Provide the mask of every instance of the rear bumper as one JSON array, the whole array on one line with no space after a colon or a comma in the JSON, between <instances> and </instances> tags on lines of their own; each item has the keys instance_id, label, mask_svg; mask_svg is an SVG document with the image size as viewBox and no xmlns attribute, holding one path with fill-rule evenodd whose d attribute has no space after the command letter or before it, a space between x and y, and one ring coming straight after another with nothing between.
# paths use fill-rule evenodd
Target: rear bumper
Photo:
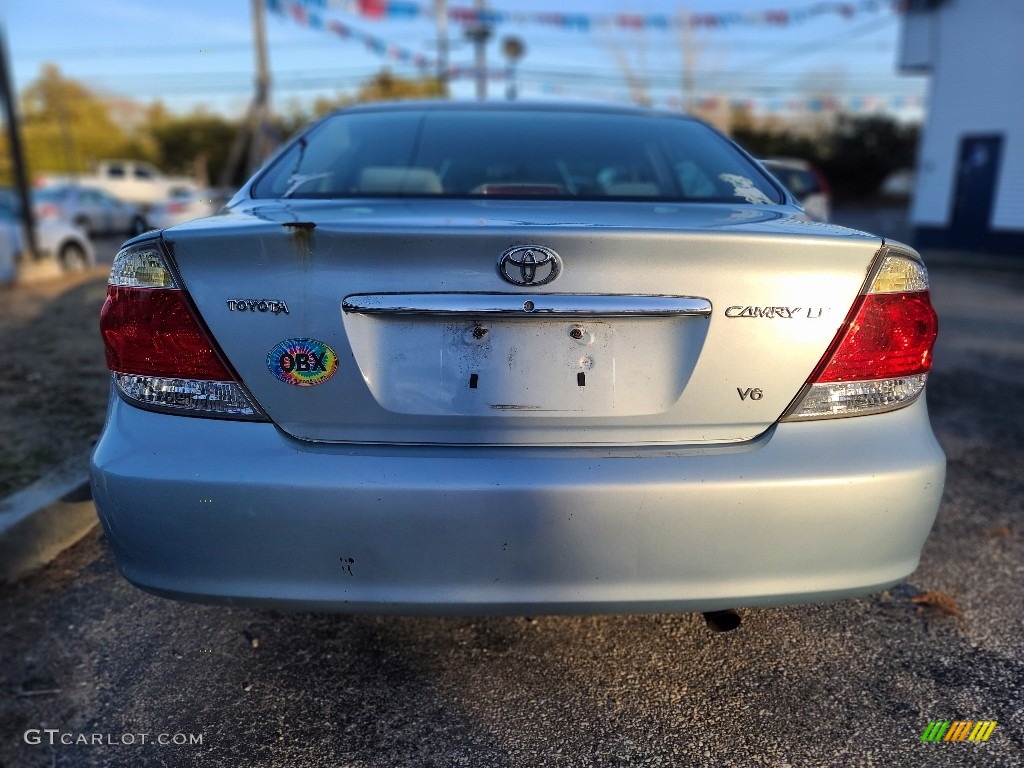
<instances>
[{"instance_id":1,"label":"rear bumper","mask_svg":"<svg viewBox=\"0 0 1024 768\"><path fill-rule=\"evenodd\" d=\"M877 591L913 572L942 498L945 459L931 431L923 398L899 412L841 420L780 425L760 439L731 449L451 448L320 445L295 441L270 425L169 416L142 411L113 398L106 428L92 458L92 494L123 575L143 589L182 599L319 610L412 613L619 613L672 610L691 611L829 600Z\"/></svg>"}]
</instances>

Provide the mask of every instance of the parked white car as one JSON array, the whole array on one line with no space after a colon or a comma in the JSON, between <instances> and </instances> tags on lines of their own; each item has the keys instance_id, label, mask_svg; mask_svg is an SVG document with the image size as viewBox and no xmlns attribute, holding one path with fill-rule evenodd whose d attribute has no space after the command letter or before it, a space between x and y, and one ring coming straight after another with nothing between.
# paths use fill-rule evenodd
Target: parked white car
<instances>
[{"instance_id":1,"label":"parked white car","mask_svg":"<svg viewBox=\"0 0 1024 768\"><path fill-rule=\"evenodd\" d=\"M193 180L187 177L166 176L158 169L149 163L133 160L103 160L98 163L94 171L88 175L74 176L51 174L43 174L36 179L46 186L66 186L76 184L81 184L101 189L122 200L143 206L147 206L164 199L181 190L194 190L198 187Z\"/></svg>"},{"instance_id":2,"label":"parked white car","mask_svg":"<svg viewBox=\"0 0 1024 768\"><path fill-rule=\"evenodd\" d=\"M36 239L39 250L56 257L66 271L75 271L95 266L95 252L86 232L80 228L60 219L36 219ZM0 194L0 266L0 283L4 282L5 266L9 264L12 278L15 255L26 247L15 196L3 190Z\"/></svg>"}]
</instances>

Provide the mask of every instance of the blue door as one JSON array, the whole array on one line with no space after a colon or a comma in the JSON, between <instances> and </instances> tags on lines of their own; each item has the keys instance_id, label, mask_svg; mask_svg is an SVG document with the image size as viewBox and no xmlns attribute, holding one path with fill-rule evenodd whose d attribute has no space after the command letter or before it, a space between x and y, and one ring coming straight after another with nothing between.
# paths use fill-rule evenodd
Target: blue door
<instances>
[{"instance_id":1,"label":"blue door","mask_svg":"<svg viewBox=\"0 0 1024 768\"><path fill-rule=\"evenodd\" d=\"M953 247L960 248L984 247L989 235L1003 141L1003 135L988 135L984 136L966 136L961 139L950 233Z\"/></svg>"}]
</instances>

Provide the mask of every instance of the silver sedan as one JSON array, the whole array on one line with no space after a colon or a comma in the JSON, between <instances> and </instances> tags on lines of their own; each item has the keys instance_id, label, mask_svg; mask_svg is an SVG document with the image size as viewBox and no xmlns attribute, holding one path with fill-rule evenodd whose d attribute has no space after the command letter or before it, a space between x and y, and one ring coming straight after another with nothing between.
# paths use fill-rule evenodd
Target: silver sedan
<instances>
[{"instance_id":1,"label":"silver sedan","mask_svg":"<svg viewBox=\"0 0 1024 768\"><path fill-rule=\"evenodd\" d=\"M325 118L292 141L233 198L221 214L130 240L115 259L101 322L113 384L108 420L92 459L93 496L121 570L134 584L161 595L193 600L344 611L517 614L719 610L836 599L884 589L914 571L943 493L944 457L932 434L923 394L937 328L921 257L909 247L839 227L806 222L792 196L737 146L701 123L679 115L613 107L434 103L354 107Z\"/></svg>"},{"instance_id":2,"label":"silver sedan","mask_svg":"<svg viewBox=\"0 0 1024 768\"><path fill-rule=\"evenodd\" d=\"M34 193L35 214L42 221L56 220L71 224L84 230L91 236L102 234L139 234L148 228L143 212L138 206L119 199L104 190L86 185L73 184L43 188Z\"/></svg>"}]
</instances>

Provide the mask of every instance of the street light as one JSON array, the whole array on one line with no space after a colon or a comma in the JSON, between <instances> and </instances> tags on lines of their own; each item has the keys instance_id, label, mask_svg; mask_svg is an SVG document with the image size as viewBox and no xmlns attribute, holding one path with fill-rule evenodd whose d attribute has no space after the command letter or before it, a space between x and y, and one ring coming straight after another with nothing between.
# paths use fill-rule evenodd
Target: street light
<instances>
[{"instance_id":1,"label":"street light","mask_svg":"<svg viewBox=\"0 0 1024 768\"><path fill-rule=\"evenodd\" d=\"M506 36L502 42L502 51L508 62L509 77L506 92L507 99L514 100L517 96L516 71L516 66L519 60L525 55L526 49L525 44L521 38L512 36Z\"/></svg>"}]
</instances>

